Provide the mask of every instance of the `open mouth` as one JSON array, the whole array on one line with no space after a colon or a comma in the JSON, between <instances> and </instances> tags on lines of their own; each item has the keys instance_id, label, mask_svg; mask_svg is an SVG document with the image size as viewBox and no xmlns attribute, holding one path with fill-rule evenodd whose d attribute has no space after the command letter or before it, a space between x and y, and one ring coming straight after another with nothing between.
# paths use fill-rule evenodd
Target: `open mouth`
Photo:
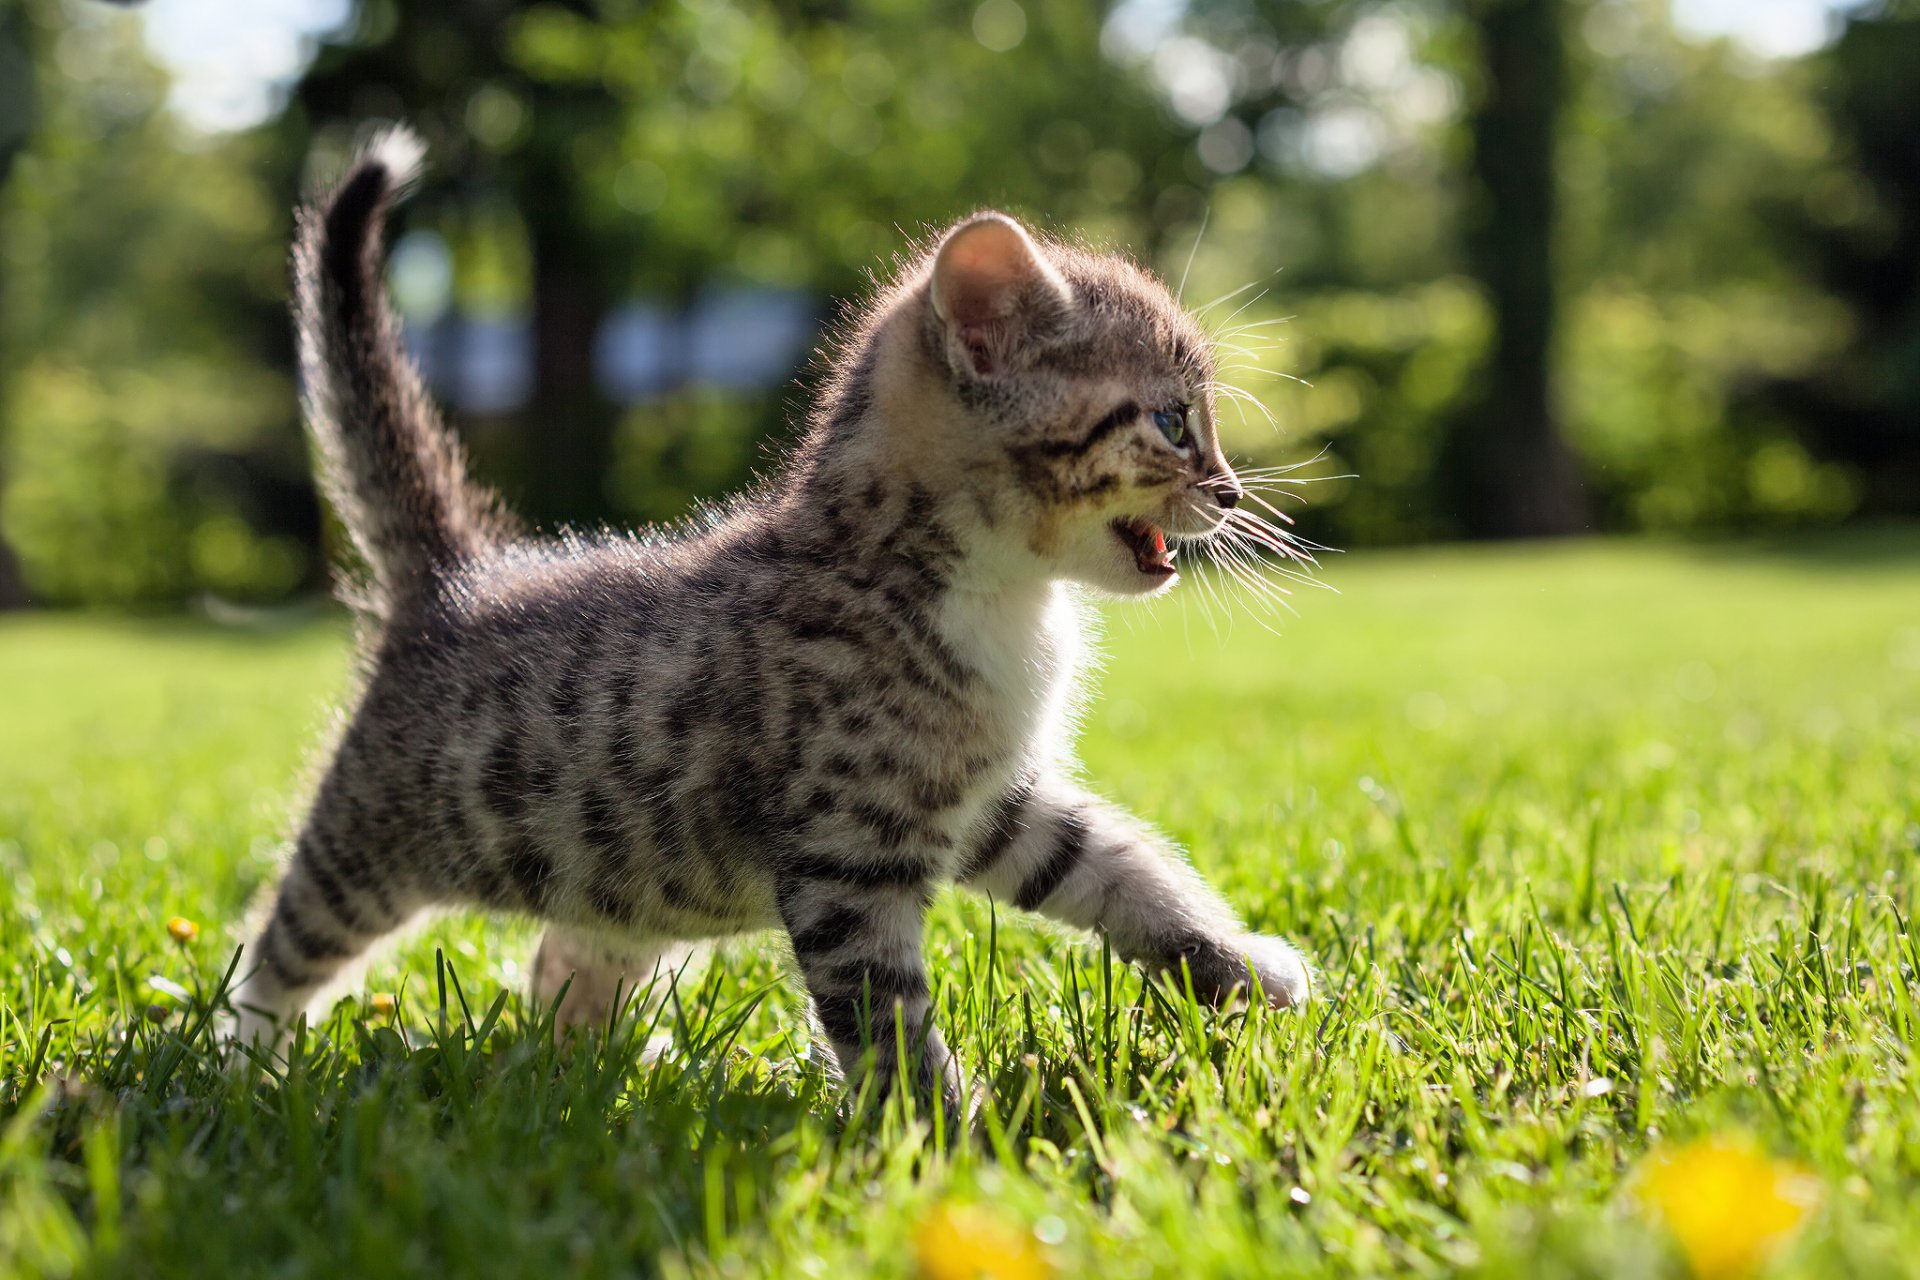
<instances>
[{"instance_id":1,"label":"open mouth","mask_svg":"<svg viewBox=\"0 0 1920 1280\"><path fill-rule=\"evenodd\" d=\"M1164 578L1174 576L1177 571L1163 531L1147 521L1135 518L1114 520L1111 527L1116 537L1133 556L1139 572L1148 576Z\"/></svg>"}]
</instances>

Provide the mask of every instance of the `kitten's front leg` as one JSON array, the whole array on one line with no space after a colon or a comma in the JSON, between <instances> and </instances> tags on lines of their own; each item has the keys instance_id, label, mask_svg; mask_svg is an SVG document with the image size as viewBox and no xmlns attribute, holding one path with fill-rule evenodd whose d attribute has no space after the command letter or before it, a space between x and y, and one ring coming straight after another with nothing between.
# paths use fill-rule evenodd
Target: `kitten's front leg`
<instances>
[{"instance_id":1,"label":"kitten's front leg","mask_svg":"<svg viewBox=\"0 0 1920 1280\"><path fill-rule=\"evenodd\" d=\"M790 870L779 881L779 906L819 1022L849 1083L859 1085L870 1062L876 1098L888 1095L899 1077L904 1056L906 1076L922 1099L940 1094L949 1120L963 1116L963 1089L958 1067L930 1017L930 993L923 951L924 916L931 898L931 880L904 872L900 864L835 866L810 858L810 871Z\"/></svg>"},{"instance_id":2,"label":"kitten's front leg","mask_svg":"<svg viewBox=\"0 0 1920 1280\"><path fill-rule=\"evenodd\" d=\"M1309 968L1298 952L1282 939L1247 932L1233 911L1166 842L1118 809L1066 781L1048 779L1003 796L962 871L961 880L971 888L1077 926L1105 932L1123 957L1154 971L1190 972L1196 996L1221 1004L1249 991L1255 980L1269 1005L1286 1008L1306 1001L1312 988Z\"/></svg>"}]
</instances>

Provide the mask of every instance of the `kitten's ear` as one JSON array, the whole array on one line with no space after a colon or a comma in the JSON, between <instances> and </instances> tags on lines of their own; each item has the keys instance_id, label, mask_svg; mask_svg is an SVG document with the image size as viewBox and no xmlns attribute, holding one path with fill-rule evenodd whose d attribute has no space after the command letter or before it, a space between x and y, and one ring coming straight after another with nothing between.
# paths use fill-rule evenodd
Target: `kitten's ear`
<instances>
[{"instance_id":1,"label":"kitten's ear","mask_svg":"<svg viewBox=\"0 0 1920 1280\"><path fill-rule=\"evenodd\" d=\"M1005 371L1023 340L1059 322L1072 302L1065 282L1020 224L1004 215L987 211L967 219L948 232L935 257L931 287L933 308L947 332L949 356L977 376L991 376Z\"/></svg>"}]
</instances>

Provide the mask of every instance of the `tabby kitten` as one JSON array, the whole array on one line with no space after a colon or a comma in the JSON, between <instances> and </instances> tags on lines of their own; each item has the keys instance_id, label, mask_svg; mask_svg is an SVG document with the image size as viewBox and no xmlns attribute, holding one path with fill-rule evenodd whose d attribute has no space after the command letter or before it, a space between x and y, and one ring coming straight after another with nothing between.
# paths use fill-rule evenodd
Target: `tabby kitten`
<instances>
[{"instance_id":1,"label":"tabby kitten","mask_svg":"<svg viewBox=\"0 0 1920 1280\"><path fill-rule=\"evenodd\" d=\"M605 1019L618 992L645 983L695 941L775 926L785 929L820 1027L848 1073L878 1060L884 1089L906 1057L907 1078L959 1105L960 1075L929 1016L922 922L938 886L950 881L1108 937L1119 954L1154 971L1188 972L1195 992L1217 1003L1254 989L1275 1007L1307 999L1308 967L1285 941L1250 933L1164 840L1073 781L1067 725L1084 639L1074 583L1124 597L1164 592L1178 577L1170 539L1207 540L1243 494L1215 436L1209 340L1157 280L1123 260L1036 238L997 212L963 219L879 293L849 337L798 445L771 481L671 533L517 538L493 497L474 485L406 357L381 282L380 232L390 203L421 160L414 136L396 130L375 141L322 206L302 212L294 263L305 405L329 495L371 572L355 601L367 618L364 690L327 768L233 1000L239 1037L272 1044L347 964L422 909L449 903L530 913L548 922L533 968L534 995L573 1021Z\"/></svg>"}]
</instances>

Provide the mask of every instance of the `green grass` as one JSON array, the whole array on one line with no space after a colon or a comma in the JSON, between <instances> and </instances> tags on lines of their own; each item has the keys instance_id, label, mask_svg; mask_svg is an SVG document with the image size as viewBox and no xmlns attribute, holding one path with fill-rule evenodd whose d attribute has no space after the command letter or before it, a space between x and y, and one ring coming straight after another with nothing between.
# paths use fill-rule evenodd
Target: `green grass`
<instances>
[{"instance_id":1,"label":"green grass","mask_svg":"<svg viewBox=\"0 0 1920 1280\"><path fill-rule=\"evenodd\" d=\"M1215 1015L1149 992L1093 944L960 899L942 900L930 939L949 1039L993 1089L979 1132L951 1144L894 1114L845 1120L805 1064L796 1000L770 941L738 943L674 1012L676 1052L642 1066L631 1026L614 1043L556 1049L519 996L531 934L524 924L448 917L374 967L364 990L404 992L397 1032L361 1002L344 1002L276 1079L213 1061L191 998L219 981L249 897L270 873L311 748L348 676L343 627L328 621L253 633L188 624L24 617L0 627L0 1273L126 1275L905 1275L931 1206L974 1202L1041 1240L1061 1275L1683 1274L1679 1258L1629 1194L1635 1167L1657 1146L1737 1130L1815 1171L1823 1202L1777 1270L1840 1276L1920 1274L1920 1104L1913 913L1920 860L1920 535L1899 532L1796 548L1689 550L1613 545L1345 557L1277 639L1244 621L1216 638L1194 594L1115 614L1084 753L1096 784L1174 835L1258 926L1295 937L1323 967L1322 997L1302 1015ZM164 930L174 914L202 922L200 941L178 946Z\"/></svg>"}]
</instances>

